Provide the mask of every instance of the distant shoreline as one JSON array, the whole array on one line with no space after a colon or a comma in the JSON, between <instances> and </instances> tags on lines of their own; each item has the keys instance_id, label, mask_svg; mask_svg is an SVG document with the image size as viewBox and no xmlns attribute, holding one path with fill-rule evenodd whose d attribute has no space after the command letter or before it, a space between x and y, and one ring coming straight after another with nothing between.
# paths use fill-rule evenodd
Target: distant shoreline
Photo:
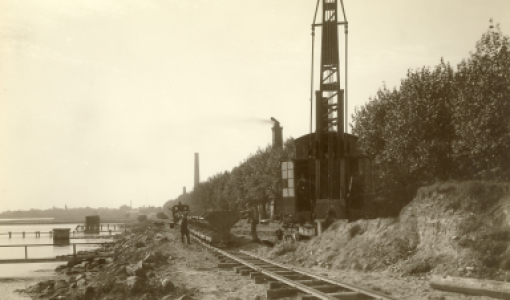
<instances>
[{"instance_id":1,"label":"distant shoreline","mask_svg":"<svg viewBox=\"0 0 510 300\"><path fill-rule=\"evenodd\" d=\"M64 219L42 218L28 218L26 219L0 219L0 226L5 225L29 225L34 224L32 225L43 224L68 224L85 223L85 218ZM119 219L109 218L111 219L105 218L107 219L101 219L101 224L116 223L132 223L136 221L135 219Z\"/></svg>"}]
</instances>

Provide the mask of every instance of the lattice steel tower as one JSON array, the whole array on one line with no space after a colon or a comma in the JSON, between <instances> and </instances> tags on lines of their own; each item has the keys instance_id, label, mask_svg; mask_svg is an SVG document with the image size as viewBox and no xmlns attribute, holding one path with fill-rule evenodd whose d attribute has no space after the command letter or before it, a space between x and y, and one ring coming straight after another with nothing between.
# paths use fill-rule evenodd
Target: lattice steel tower
<instances>
[{"instance_id":1,"label":"lattice steel tower","mask_svg":"<svg viewBox=\"0 0 510 300\"><path fill-rule=\"evenodd\" d=\"M342 1L340 0L344 21L340 22L338 18L338 0L318 0L313 27L313 36L316 27L321 27L320 78L319 90L315 91L316 107L316 173L321 175L316 177L316 198L341 199L345 197L345 181L343 177L345 165L344 156L344 120L347 124L347 118L345 114L344 89L341 89L340 81L341 77L339 49L338 26L343 24L345 31L345 53L347 58L347 22ZM322 2L322 24L315 24L319 2ZM335 178L334 173L338 174L339 169L340 178ZM340 179L340 185L332 181ZM327 195L321 195L321 191L327 191Z\"/></svg>"}]
</instances>

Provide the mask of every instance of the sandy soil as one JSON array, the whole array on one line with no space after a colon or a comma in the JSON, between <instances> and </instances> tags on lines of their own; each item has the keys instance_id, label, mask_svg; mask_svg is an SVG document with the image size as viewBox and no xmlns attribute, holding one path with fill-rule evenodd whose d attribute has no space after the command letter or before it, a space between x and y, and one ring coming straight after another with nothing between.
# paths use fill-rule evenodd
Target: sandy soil
<instances>
[{"instance_id":1,"label":"sandy soil","mask_svg":"<svg viewBox=\"0 0 510 300\"><path fill-rule=\"evenodd\" d=\"M166 234L174 242L171 244L172 252L172 256L176 258L171 265L161 270L166 277L171 279L177 286L181 286L193 293L189 295L196 299L212 300L215 299L227 299L230 297L233 299L253 299L257 296L265 297L266 291L266 285L257 285L251 280L245 276L238 275L233 269L218 269L217 266L219 262L216 257L205 248L193 240L191 245L183 244L179 241L177 231L170 231Z\"/></svg>"},{"instance_id":2,"label":"sandy soil","mask_svg":"<svg viewBox=\"0 0 510 300\"><path fill-rule=\"evenodd\" d=\"M168 277L178 286L182 286L192 291L193 298L198 299L245 299L253 299L258 296L265 300L267 285L256 285L248 277L239 275L232 270L217 269L218 260L206 249L196 242L191 245L183 245L177 238L174 231L168 231L168 237L174 241L171 245L176 258L173 264L165 268L163 272ZM338 270L316 267L312 268L298 268L310 272L343 282L358 285L377 292L382 293L397 299L444 300L450 299L477 300L484 300L495 299L488 297L472 296L435 290L429 287L429 276L408 276L402 277L398 274L387 271L383 272L368 272L349 270ZM249 238L241 239L243 245L236 249L262 253L270 249L265 246L246 242ZM278 261L285 262L284 256Z\"/></svg>"}]
</instances>

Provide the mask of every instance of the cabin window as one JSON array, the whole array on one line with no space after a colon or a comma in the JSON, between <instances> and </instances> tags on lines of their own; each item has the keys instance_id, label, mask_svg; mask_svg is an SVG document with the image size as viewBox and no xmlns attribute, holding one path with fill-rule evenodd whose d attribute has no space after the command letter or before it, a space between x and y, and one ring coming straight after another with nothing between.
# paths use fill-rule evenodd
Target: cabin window
<instances>
[{"instance_id":1,"label":"cabin window","mask_svg":"<svg viewBox=\"0 0 510 300\"><path fill-rule=\"evenodd\" d=\"M283 197L294 197L294 166L293 162L282 162L281 167L282 165L282 185Z\"/></svg>"}]
</instances>

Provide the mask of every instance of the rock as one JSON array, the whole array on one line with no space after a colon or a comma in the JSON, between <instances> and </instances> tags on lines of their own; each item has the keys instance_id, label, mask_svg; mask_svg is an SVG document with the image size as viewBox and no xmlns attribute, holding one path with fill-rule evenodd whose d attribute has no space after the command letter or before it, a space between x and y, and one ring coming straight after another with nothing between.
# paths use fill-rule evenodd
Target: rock
<instances>
[{"instance_id":1,"label":"rock","mask_svg":"<svg viewBox=\"0 0 510 300\"><path fill-rule=\"evenodd\" d=\"M168 279L163 279L161 283L163 291L167 293L172 292L175 290L175 286L174 286L173 282Z\"/></svg>"},{"instance_id":2,"label":"rock","mask_svg":"<svg viewBox=\"0 0 510 300\"><path fill-rule=\"evenodd\" d=\"M106 264L106 259L104 258L95 258L94 261L95 263L100 264Z\"/></svg>"},{"instance_id":3,"label":"rock","mask_svg":"<svg viewBox=\"0 0 510 300\"><path fill-rule=\"evenodd\" d=\"M71 271L81 273L79 272L84 272L86 269L80 265L77 265L73 267Z\"/></svg>"},{"instance_id":4,"label":"rock","mask_svg":"<svg viewBox=\"0 0 510 300\"><path fill-rule=\"evenodd\" d=\"M146 277L146 271L143 266L144 265L139 264L135 266L130 266L126 267L126 272L129 276L133 276Z\"/></svg>"},{"instance_id":5,"label":"rock","mask_svg":"<svg viewBox=\"0 0 510 300\"><path fill-rule=\"evenodd\" d=\"M119 267L116 271L115 269L114 273L116 275L125 275L127 272L127 268L124 266Z\"/></svg>"},{"instance_id":6,"label":"rock","mask_svg":"<svg viewBox=\"0 0 510 300\"><path fill-rule=\"evenodd\" d=\"M125 270L127 274L127 275L132 276L136 276L135 272L135 268L130 266L126 267L125 266Z\"/></svg>"},{"instance_id":7,"label":"rock","mask_svg":"<svg viewBox=\"0 0 510 300\"><path fill-rule=\"evenodd\" d=\"M42 292L42 294L47 296L51 295L54 291L52 287L53 286L47 286Z\"/></svg>"},{"instance_id":8,"label":"rock","mask_svg":"<svg viewBox=\"0 0 510 300\"><path fill-rule=\"evenodd\" d=\"M55 289L67 288L68 286L67 282L64 280L57 280L54 286L54 290Z\"/></svg>"},{"instance_id":9,"label":"rock","mask_svg":"<svg viewBox=\"0 0 510 300\"><path fill-rule=\"evenodd\" d=\"M81 263L81 260L80 260L76 258L73 259L69 261L68 260L67 267L70 268L71 268Z\"/></svg>"},{"instance_id":10,"label":"rock","mask_svg":"<svg viewBox=\"0 0 510 300\"><path fill-rule=\"evenodd\" d=\"M150 253L143 259L143 263L153 263L157 261L158 259L155 254L151 253Z\"/></svg>"},{"instance_id":11,"label":"rock","mask_svg":"<svg viewBox=\"0 0 510 300\"><path fill-rule=\"evenodd\" d=\"M138 262L137 266L142 269L146 271L150 270L154 270L154 265L153 263L149 263L145 262L142 260Z\"/></svg>"},{"instance_id":12,"label":"rock","mask_svg":"<svg viewBox=\"0 0 510 300\"><path fill-rule=\"evenodd\" d=\"M43 291L43 290L47 288L47 285L43 284L43 282L40 282L38 283L28 287L26 290L26 292L31 293L39 293Z\"/></svg>"},{"instance_id":13,"label":"rock","mask_svg":"<svg viewBox=\"0 0 510 300\"><path fill-rule=\"evenodd\" d=\"M83 278L79 280L76 283L78 288L82 288L86 286L86 282L85 278Z\"/></svg>"},{"instance_id":14,"label":"rock","mask_svg":"<svg viewBox=\"0 0 510 300\"><path fill-rule=\"evenodd\" d=\"M135 276L131 276L127 278L125 282L128 288L131 293L136 293L142 290L145 286L145 282L141 277Z\"/></svg>"},{"instance_id":15,"label":"rock","mask_svg":"<svg viewBox=\"0 0 510 300\"><path fill-rule=\"evenodd\" d=\"M144 268L138 267L136 268L135 269L135 276L138 276L144 278L146 277L146 270L145 272Z\"/></svg>"},{"instance_id":16,"label":"rock","mask_svg":"<svg viewBox=\"0 0 510 300\"><path fill-rule=\"evenodd\" d=\"M473 271L476 269L473 267L466 267L465 269L468 271Z\"/></svg>"},{"instance_id":17,"label":"rock","mask_svg":"<svg viewBox=\"0 0 510 300\"><path fill-rule=\"evenodd\" d=\"M85 274L81 274L76 276L75 281L78 281L82 279L86 279L86 275Z\"/></svg>"},{"instance_id":18,"label":"rock","mask_svg":"<svg viewBox=\"0 0 510 300\"><path fill-rule=\"evenodd\" d=\"M51 287L53 287L55 285L56 281L54 280L47 280L43 282L46 286Z\"/></svg>"},{"instance_id":19,"label":"rock","mask_svg":"<svg viewBox=\"0 0 510 300\"><path fill-rule=\"evenodd\" d=\"M156 277L156 273L153 271L148 271L150 272L146 273L146 275L149 279L150 278Z\"/></svg>"},{"instance_id":20,"label":"rock","mask_svg":"<svg viewBox=\"0 0 510 300\"><path fill-rule=\"evenodd\" d=\"M68 290L66 289L61 289L54 292L50 297L49 295L49 300L53 300L62 299L63 296L65 298L68 294Z\"/></svg>"},{"instance_id":21,"label":"rock","mask_svg":"<svg viewBox=\"0 0 510 300\"><path fill-rule=\"evenodd\" d=\"M69 287L75 289L73 288L77 288L77 284L78 283L74 282L70 284Z\"/></svg>"},{"instance_id":22,"label":"rock","mask_svg":"<svg viewBox=\"0 0 510 300\"><path fill-rule=\"evenodd\" d=\"M84 298L82 299L87 300L94 300L95 292L93 287L89 286L90 287L87 287L84 294Z\"/></svg>"},{"instance_id":23,"label":"rock","mask_svg":"<svg viewBox=\"0 0 510 300\"><path fill-rule=\"evenodd\" d=\"M256 300L262 300L261 296L257 296L253 299Z\"/></svg>"},{"instance_id":24,"label":"rock","mask_svg":"<svg viewBox=\"0 0 510 300\"><path fill-rule=\"evenodd\" d=\"M67 264L63 264L65 265L60 265L55 268L55 271L60 272L66 272L64 271L63 270L63 269L67 269Z\"/></svg>"}]
</instances>

